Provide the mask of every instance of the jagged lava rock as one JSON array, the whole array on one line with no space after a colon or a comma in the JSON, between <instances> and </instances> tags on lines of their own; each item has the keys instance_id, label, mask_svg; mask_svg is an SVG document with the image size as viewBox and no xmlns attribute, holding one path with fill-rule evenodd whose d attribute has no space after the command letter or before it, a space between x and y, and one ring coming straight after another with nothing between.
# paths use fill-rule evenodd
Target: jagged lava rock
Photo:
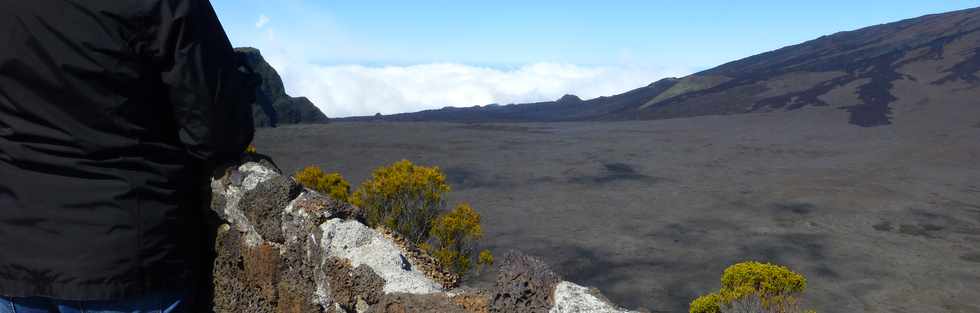
<instances>
[{"instance_id":1,"label":"jagged lava rock","mask_svg":"<svg viewBox=\"0 0 980 313\"><path fill-rule=\"evenodd\" d=\"M452 302L450 298L444 294L427 294L423 295L415 294L405 294L398 293L385 296L382 301L368 310L367 313L403 313L426 312L453 313L470 313L460 306Z\"/></svg>"},{"instance_id":2,"label":"jagged lava rock","mask_svg":"<svg viewBox=\"0 0 980 313\"><path fill-rule=\"evenodd\" d=\"M555 287L561 280L559 276L551 270L543 261L515 251L509 251L498 264L496 281L491 297L490 311L496 313L516 312L547 313L552 306Z\"/></svg>"},{"instance_id":3,"label":"jagged lava rock","mask_svg":"<svg viewBox=\"0 0 980 313\"><path fill-rule=\"evenodd\" d=\"M374 304L379 302L383 294L382 289L385 283L383 279L375 273L370 268L363 264L354 268L349 260L331 257L326 260L325 269L332 298L340 308L346 311L363 311L364 309L358 309L359 304L362 306Z\"/></svg>"},{"instance_id":4,"label":"jagged lava rock","mask_svg":"<svg viewBox=\"0 0 980 313\"><path fill-rule=\"evenodd\" d=\"M284 241L282 229L282 214L285 207L302 192L303 188L290 177L278 176L259 183L252 189L245 192L239 204L244 210L245 216L262 238L269 241L280 243Z\"/></svg>"}]
</instances>

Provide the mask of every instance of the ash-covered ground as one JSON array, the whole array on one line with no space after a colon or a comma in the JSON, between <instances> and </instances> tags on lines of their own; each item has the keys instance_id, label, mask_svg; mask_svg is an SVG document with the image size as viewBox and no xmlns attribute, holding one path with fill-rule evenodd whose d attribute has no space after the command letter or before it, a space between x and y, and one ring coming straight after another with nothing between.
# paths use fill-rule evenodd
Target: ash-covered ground
<instances>
[{"instance_id":1,"label":"ash-covered ground","mask_svg":"<svg viewBox=\"0 0 980 313\"><path fill-rule=\"evenodd\" d=\"M980 107L973 103L941 104L936 101L910 104L894 109L892 125L867 128L846 124L846 111L830 108L809 108L786 112L636 122L513 124L387 123L342 123L259 130L256 141L259 151L273 157L285 171L292 172L311 164L344 174L355 186L370 175L372 169L402 159L443 168L454 186L450 202L467 201L483 214L485 246L499 253L515 248L543 258L568 280L601 288L612 300L631 308L647 308L655 312L686 312L688 302L699 294L717 290L722 269L741 260L758 260L785 264L809 277L808 300L819 312L980 312Z\"/></svg>"}]
</instances>

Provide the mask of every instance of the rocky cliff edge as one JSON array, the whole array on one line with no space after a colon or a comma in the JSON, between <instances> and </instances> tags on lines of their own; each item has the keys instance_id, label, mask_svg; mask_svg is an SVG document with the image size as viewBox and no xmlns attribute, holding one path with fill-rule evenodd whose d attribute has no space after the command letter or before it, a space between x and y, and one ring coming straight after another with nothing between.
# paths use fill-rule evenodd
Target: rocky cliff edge
<instances>
[{"instance_id":1,"label":"rocky cliff edge","mask_svg":"<svg viewBox=\"0 0 980 313\"><path fill-rule=\"evenodd\" d=\"M304 188L289 177L284 175L268 160L243 163L230 170L225 177L212 181L212 209L226 223L219 227L215 246L217 254L214 265L214 312L290 312L359 312L428 312L451 313L527 312L570 313L582 312L615 313L633 312L618 307L607 300L596 290L565 281L540 260L517 252L509 252L497 260L495 285L483 289L459 286L459 278L439 268L425 253L386 231L365 226L361 209Z\"/></svg>"}]
</instances>

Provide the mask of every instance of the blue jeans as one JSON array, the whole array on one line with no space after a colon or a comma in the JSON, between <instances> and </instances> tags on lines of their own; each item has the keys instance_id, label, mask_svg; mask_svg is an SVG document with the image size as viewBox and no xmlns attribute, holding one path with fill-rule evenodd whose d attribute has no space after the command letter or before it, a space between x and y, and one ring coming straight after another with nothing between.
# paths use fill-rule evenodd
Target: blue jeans
<instances>
[{"instance_id":1,"label":"blue jeans","mask_svg":"<svg viewBox=\"0 0 980 313\"><path fill-rule=\"evenodd\" d=\"M126 299L110 301L69 301L35 297L29 298L12 298L0 297L0 313L184 313L188 311L186 300L183 295L173 294L153 294L144 296Z\"/></svg>"}]
</instances>

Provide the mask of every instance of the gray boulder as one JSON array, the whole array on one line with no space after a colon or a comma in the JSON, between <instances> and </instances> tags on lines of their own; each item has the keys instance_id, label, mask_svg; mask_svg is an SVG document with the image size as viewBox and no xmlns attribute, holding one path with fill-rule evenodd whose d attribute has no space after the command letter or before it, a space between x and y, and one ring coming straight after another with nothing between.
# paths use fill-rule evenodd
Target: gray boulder
<instances>
[{"instance_id":1,"label":"gray boulder","mask_svg":"<svg viewBox=\"0 0 980 313\"><path fill-rule=\"evenodd\" d=\"M511 312L548 313L553 304L553 296L555 288L562 279L555 273L541 260L515 251L509 251L498 264L496 282L493 288L490 306L490 311L503 313Z\"/></svg>"}]
</instances>

